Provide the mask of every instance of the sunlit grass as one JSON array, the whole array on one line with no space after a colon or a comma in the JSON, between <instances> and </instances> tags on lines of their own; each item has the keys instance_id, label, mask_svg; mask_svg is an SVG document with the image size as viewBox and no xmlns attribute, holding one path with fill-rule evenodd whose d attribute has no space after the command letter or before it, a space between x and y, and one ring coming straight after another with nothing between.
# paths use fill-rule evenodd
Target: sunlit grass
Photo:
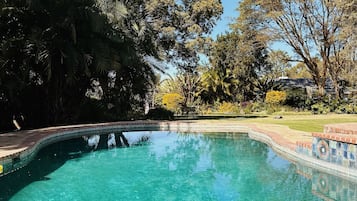
<instances>
[{"instance_id":1,"label":"sunlit grass","mask_svg":"<svg viewBox=\"0 0 357 201\"><path fill-rule=\"evenodd\" d=\"M282 115L283 119L277 119L273 118L277 115L270 115L266 117L253 118L243 119L242 122L266 123L273 124L285 125L290 127L291 129L304 131L309 132L322 132L324 124L345 123L353 122L357 123L357 115L341 115L337 114L319 115L307 115L293 114L295 115L289 114L291 115Z\"/></svg>"}]
</instances>

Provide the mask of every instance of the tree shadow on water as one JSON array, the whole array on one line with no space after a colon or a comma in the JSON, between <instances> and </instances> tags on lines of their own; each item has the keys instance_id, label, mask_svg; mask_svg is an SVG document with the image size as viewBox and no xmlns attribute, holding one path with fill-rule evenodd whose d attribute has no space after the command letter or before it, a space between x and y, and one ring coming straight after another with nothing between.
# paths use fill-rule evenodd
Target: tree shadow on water
<instances>
[{"instance_id":1,"label":"tree shadow on water","mask_svg":"<svg viewBox=\"0 0 357 201\"><path fill-rule=\"evenodd\" d=\"M85 141L80 138L73 139L64 141L53 144L42 149L29 164L22 168L10 174L0 177L0 182L1 186L0 191L0 200L8 200L14 195L22 189L33 182L40 181L51 180L47 175L59 168L68 160L75 158L81 157L81 154L89 151Z\"/></svg>"},{"instance_id":2,"label":"tree shadow on water","mask_svg":"<svg viewBox=\"0 0 357 201\"><path fill-rule=\"evenodd\" d=\"M93 151L111 148L108 144L108 134L103 134L99 136L99 141L96 147L88 146L88 137L82 137L63 141L52 144L40 150L32 161L24 167L10 174L0 177L0 201L9 199L22 189L32 183L38 181L44 181L52 179L48 175L55 171L65 164L69 160L82 157L82 155ZM134 144L129 145L129 142L122 132L118 132L113 135L115 135L116 147L123 147L136 146L140 145L144 142L150 140L144 136L143 136Z\"/></svg>"}]
</instances>

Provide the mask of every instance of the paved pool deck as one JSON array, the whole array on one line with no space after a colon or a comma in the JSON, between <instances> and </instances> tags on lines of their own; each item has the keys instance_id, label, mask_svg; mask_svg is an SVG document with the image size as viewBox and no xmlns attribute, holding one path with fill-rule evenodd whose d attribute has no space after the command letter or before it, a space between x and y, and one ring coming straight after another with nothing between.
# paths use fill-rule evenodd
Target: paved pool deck
<instances>
[{"instance_id":1,"label":"paved pool deck","mask_svg":"<svg viewBox=\"0 0 357 201\"><path fill-rule=\"evenodd\" d=\"M345 169L342 170L340 167L331 165L327 163L318 161L309 157L299 155L296 151L297 144L305 143L311 145L313 137L312 133L294 130L286 126L273 124L249 123L244 123L233 120L181 120L179 121L131 121L91 124L76 125L44 128L40 129L19 131L0 134L0 164L4 170L7 168L13 171L26 165L37 153L40 149L52 143L85 135L91 135L99 133L102 131L107 132L119 131L162 130L167 130L185 132L237 132L248 133L251 138L264 142L273 148L277 153L285 156L290 160L294 162L300 159L304 162L314 164L310 167L318 168L324 170L327 166L332 174L338 171L345 175L342 176L357 178L357 171ZM351 132L357 132L357 123L343 124L331 125L327 128ZM17 165L17 161L24 162ZM9 164L5 168L5 164ZM4 174L11 172L9 171Z\"/></svg>"}]
</instances>

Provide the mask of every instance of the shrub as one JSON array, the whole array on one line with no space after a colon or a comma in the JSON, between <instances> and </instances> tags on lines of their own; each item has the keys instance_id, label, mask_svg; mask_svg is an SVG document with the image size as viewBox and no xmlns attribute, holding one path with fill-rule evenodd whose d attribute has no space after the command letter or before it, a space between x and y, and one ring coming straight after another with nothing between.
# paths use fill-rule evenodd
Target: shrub
<instances>
[{"instance_id":1,"label":"shrub","mask_svg":"<svg viewBox=\"0 0 357 201\"><path fill-rule=\"evenodd\" d=\"M178 112L180 108L184 98L179 94L177 93L167 93L169 94L165 94L162 98L162 104L165 108L174 112Z\"/></svg>"},{"instance_id":2,"label":"shrub","mask_svg":"<svg viewBox=\"0 0 357 201\"><path fill-rule=\"evenodd\" d=\"M284 103L284 100L285 102L287 96L286 93L287 92L281 91L273 91L275 90L267 92L265 100L266 103L276 105Z\"/></svg>"},{"instance_id":3,"label":"shrub","mask_svg":"<svg viewBox=\"0 0 357 201\"><path fill-rule=\"evenodd\" d=\"M171 111L164 108L156 108L154 109L150 109L147 115L145 116L149 119L158 120L172 120L174 116L174 113Z\"/></svg>"},{"instance_id":4,"label":"shrub","mask_svg":"<svg viewBox=\"0 0 357 201\"><path fill-rule=\"evenodd\" d=\"M286 93L287 93L287 95L285 103L287 105L296 108L304 108L308 106L308 97L306 92L305 89L299 88L295 88L297 89L288 89Z\"/></svg>"},{"instance_id":5,"label":"shrub","mask_svg":"<svg viewBox=\"0 0 357 201\"><path fill-rule=\"evenodd\" d=\"M203 104L199 106L199 113L204 114L209 114L213 113L213 106L205 104Z\"/></svg>"},{"instance_id":6,"label":"shrub","mask_svg":"<svg viewBox=\"0 0 357 201\"><path fill-rule=\"evenodd\" d=\"M312 105L311 108L312 112L315 114L326 114L330 112L331 110L330 106L322 102L318 102L318 103Z\"/></svg>"},{"instance_id":7,"label":"shrub","mask_svg":"<svg viewBox=\"0 0 357 201\"><path fill-rule=\"evenodd\" d=\"M220 104L218 108L218 112L225 113L239 113L239 108L236 104L228 102L224 102Z\"/></svg>"},{"instance_id":8,"label":"shrub","mask_svg":"<svg viewBox=\"0 0 357 201\"><path fill-rule=\"evenodd\" d=\"M243 102L240 104L242 109L245 115L246 114L250 114L254 111L252 111L253 105L251 102L247 101L245 102Z\"/></svg>"},{"instance_id":9,"label":"shrub","mask_svg":"<svg viewBox=\"0 0 357 201\"><path fill-rule=\"evenodd\" d=\"M251 111L254 112L262 112L266 110L266 105L262 102L253 102L251 105Z\"/></svg>"},{"instance_id":10,"label":"shrub","mask_svg":"<svg viewBox=\"0 0 357 201\"><path fill-rule=\"evenodd\" d=\"M351 104L343 103L339 105L335 110L336 113L343 114L356 114L357 112L357 105L354 105L350 103Z\"/></svg>"}]
</instances>

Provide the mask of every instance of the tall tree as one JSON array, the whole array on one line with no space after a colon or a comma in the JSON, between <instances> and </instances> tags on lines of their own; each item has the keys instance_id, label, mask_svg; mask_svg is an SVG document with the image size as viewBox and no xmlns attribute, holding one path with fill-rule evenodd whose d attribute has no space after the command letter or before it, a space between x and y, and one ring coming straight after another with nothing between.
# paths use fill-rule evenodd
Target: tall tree
<instances>
[{"instance_id":1,"label":"tall tree","mask_svg":"<svg viewBox=\"0 0 357 201\"><path fill-rule=\"evenodd\" d=\"M343 25L340 33L337 39L339 40L342 47L342 51L334 51L333 57L334 69L330 69L333 71L335 70L340 72L335 73L339 78L344 80L348 82L352 86L357 86L357 80L356 76L357 70L356 66L357 64L357 37L355 33L357 32L357 1L353 0L348 0L344 1L335 1L338 8L344 11L343 15L341 19L342 20L341 24Z\"/></svg>"},{"instance_id":2,"label":"tall tree","mask_svg":"<svg viewBox=\"0 0 357 201\"><path fill-rule=\"evenodd\" d=\"M152 68L163 69L153 61L158 60L177 61L185 69L190 69L194 67L198 52L204 41L205 34L209 33L215 22L223 11L219 0L163 1L126 0L122 1L90 0L20 0L16 1L1 1L0 20L1 37L0 46L1 50L0 55L0 112L6 116L5 122L11 122L11 115L22 112L31 126L41 126L52 124L81 121L104 121L125 118L134 111L143 109L145 94L155 78ZM86 112L95 110L98 112Z\"/></svg>"},{"instance_id":3,"label":"tall tree","mask_svg":"<svg viewBox=\"0 0 357 201\"><path fill-rule=\"evenodd\" d=\"M311 79L311 74L308 72L306 67L305 64L300 62L301 63L298 63L292 67L286 70L287 76L290 78L294 79L303 78L307 78Z\"/></svg>"},{"instance_id":4,"label":"tall tree","mask_svg":"<svg viewBox=\"0 0 357 201\"><path fill-rule=\"evenodd\" d=\"M269 34L274 39L283 41L291 47L298 57L298 61L305 63L311 74L313 79L318 87L320 96L324 94L324 88L328 73L332 73L331 77L334 82L336 92L339 87L336 78L334 78L333 72L339 72L334 67L332 56L339 52L343 49L344 45L338 38L341 32L342 20L345 13L345 9L337 6L336 1L320 0L292 1L288 0L278 1L266 1L260 0L258 1L246 0L242 2L254 5L257 11L252 14L262 18L266 19L262 25L264 27L263 31ZM320 67L316 61L322 60L322 64Z\"/></svg>"},{"instance_id":5,"label":"tall tree","mask_svg":"<svg viewBox=\"0 0 357 201\"><path fill-rule=\"evenodd\" d=\"M268 57L268 61L272 66L272 72L275 79L279 78L280 77L286 76L285 71L290 67L290 63L289 62L290 58L286 52L279 50L275 51L273 51L269 52Z\"/></svg>"},{"instance_id":6,"label":"tall tree","mask_svg":"<svg viewBox=\"0 0 357 201\"><path fill-rule=\"evenodd\" d=\"M229 68L225 69L207 68L205 72L201 76L200 84L199 89L199 95L204 102L211 104L215 103L215 101L222 102L226 101L227 102L237 101L237 97L236 99L238 88L238 80Z\"/></svg>"},{"instance_id":7,"label":"tall tree","mask_svg":"<svg viewBox=\"0 0 357 201\"><path fill-rule=\"evenodd\" d=\"M251 78L254 84L255 93L253 94L255 98L264 100L265 93L270 90L273 84L274 79L273 74L273 69L271 64L268 60L268 51L267 46L270 39L263 30L265 29L262 25L265 19L260 16L257 12L256 7L249 1L244 1L240 3L238 10L240 14L235 23L231 25L232 28L241 34L241 41L242 41L239 45L242 50L243 60L243 66L255 72Z\"/></svg>"}]
</instances>

